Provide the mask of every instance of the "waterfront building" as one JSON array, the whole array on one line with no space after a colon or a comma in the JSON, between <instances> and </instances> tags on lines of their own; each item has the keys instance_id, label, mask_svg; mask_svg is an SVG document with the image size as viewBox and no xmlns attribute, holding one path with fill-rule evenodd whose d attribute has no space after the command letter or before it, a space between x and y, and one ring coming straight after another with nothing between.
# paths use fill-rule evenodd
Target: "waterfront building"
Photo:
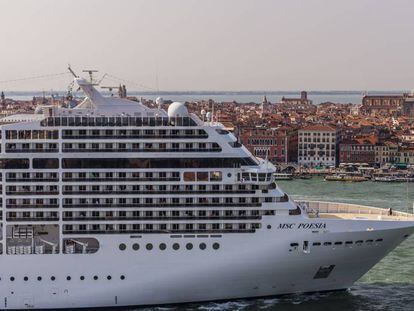
<instances>
[{"instance_id":1,"label":"waterfront building","mask_svg":"<svg viewBox=\"0 0 414 311\"><path fill-rule=\"evenodd\" d=\"M395 163L398 152L398 144L392 141L385 141L385 142L377 144L375 147L375 162L380 165L382 165L388 163Z\"/></svg>"},{"instance_id":2,"label":"waterfront building","mask_svg":"<svg viewBox=\"0 0 414 311\"><path fill-rule=\"evenodd\" d=\"M273 128L259 127L240 127L238 133L242 144L246 146L255 156L263 158L268 158L268 160L275 164L280 163L288 163L297 161L297 154L298 140L297 129L286 127Z\"/></svg>"},{"instance_id":3,"label":"waterfront building","mask_svg":"<svg viewBox=\"0 0 414 311\"><path fill-rule=\"evenodd\" d=\"M298 163L307 166L336 166L336 161L337 131L333 126L315 124L317 125L310 125L303 128L298 131L299 138L298 145Z\"/></svg>"},{"instance_id":4,"label":"waterfront building","mask_svg":"<svg viewBox=\"0 0 414 311\"><path fill-rule=\"evenodd\" d=\"M375 151L375 144L371 143L370 141L365 139L360 140L344 141L339 144L339 163L366 163L373 166L376 162Z\"/></svg>"},{"instance_id":5,"label":"waterfront building","mask_svg":"<svg viewBox=\"0 0 414 311\"><path fill-rule=\"evenodd\" d=\"M402 164L410 165L414 165L414 146L403 146L398 149L398 151L395 156L395 163Z\"/></svg>"}]
</instances>

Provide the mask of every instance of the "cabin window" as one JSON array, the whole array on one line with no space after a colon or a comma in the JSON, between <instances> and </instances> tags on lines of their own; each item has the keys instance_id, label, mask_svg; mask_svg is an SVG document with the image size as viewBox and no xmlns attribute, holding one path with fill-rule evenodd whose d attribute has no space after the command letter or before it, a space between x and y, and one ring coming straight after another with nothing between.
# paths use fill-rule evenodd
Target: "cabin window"
<instances>
[{"instance_id":1,"label":"cabin window","mask_svg":"<svg viewBox=\"0 0 414 311\"><path fill-rule=\"evenodd\" d=\"M193 172L184 172L184 181L195 181L195 173Z\"/></svg>"}]
</instances>

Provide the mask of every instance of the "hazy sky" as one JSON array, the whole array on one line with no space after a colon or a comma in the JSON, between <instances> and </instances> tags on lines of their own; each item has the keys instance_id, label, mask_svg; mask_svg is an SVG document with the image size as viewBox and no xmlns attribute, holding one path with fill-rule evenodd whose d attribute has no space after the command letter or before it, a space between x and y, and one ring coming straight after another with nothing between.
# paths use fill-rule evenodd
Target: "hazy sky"
<instances>
[{"instance_id":1,"label":"hazy sky","mask_svg":"<svg viewBox=\"0 0 414 311\"><path fill-rule=\"evenodd\" d=\"M345 1L325 0L282 1L250 0L181 0L130 0L0 0L0 37L1 41L0 74L0 89L10 90L65 89L71 79L67 76L54 79L7 83L3 80L64 72L69 62L76 71L92 68L154 88L158 85L160 90L343 90L398 90L414 88L414 1L350 0ZM129 89L140 90L140 86L126 83ZM103 84L118 84L107 79Z\"/></svg>"}]
</instances>

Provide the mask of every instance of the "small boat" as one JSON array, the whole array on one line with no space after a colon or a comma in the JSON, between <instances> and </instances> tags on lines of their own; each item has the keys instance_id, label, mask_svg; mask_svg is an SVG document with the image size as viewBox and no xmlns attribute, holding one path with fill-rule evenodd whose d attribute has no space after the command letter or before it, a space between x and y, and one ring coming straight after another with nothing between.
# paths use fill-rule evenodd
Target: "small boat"
<instances>
[{"instance_id":1,"label":"small boat","mask_svg":"<svg viewBox=\"0 0 414 311\"><path fill-rule=\"evenodd\" d=\"M274 173L274 179L277 180L292 180L293 178L293 174L285 173Z\"/></svg>"},{"instance_id":2,"label":"small boat","mask_svg":"<svg viewBox=\"0 0 414 311\"><path fill-rule=\"evenodd\" d=\"M394 176L382 176L378 177L375 177L373 180L373 181L378 182L398 182L397 178Z\"/></svg>"},{"instance_id":3,"label":"small boat","mask_svg":"<svg viewBox=\"0 0 414 311\"><path fill-rule=\"evenodd\" d=\"M353 182L360 182L367 181L368 179L368 178L361 176L356 176L344 174L336 174L334 175L329 175L324 178L325 181L334 181Z\"/></svg>"},{"instance_id":4,"label":"small boat","mask_svg":"<svg viewBox=\"0 0 414 311\"><path fill-rule=\"evenodd\" d=\"M374 181L379 182L414 182L414 177L410 176L392 175L388 175L386 176L378 176L373 179Z\"/></svg>"},{"instance_id":5,"label":"small boat","mask_svg":"<svg viewBox=\"0 0 414 311\"><path fill-rule=\"evenodd\" d=\"M414 178L406 177L397 177L396 180L398 182L414 182Z\"/></svg>"}]
</instances>

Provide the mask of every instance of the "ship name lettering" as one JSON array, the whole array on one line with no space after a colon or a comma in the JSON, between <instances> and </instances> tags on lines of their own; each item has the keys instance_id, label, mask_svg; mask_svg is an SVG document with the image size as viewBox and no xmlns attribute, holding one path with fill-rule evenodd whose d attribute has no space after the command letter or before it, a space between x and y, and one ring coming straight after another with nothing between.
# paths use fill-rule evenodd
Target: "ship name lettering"
<instances>
[{"instance_id":1,"label":"ship name lettering","mask_svg":"<svg viewBox=\"0 0 414 311\"><path fill-rule=\"evenodd\" d=\"M293 229L293 226L296 224L292 223L282 223L284 224L280 224L278 228L279 229Z\"/></svg>"},{"instance_id":2,"label":"ship name lettering","mask_svg":"<svg viewBox=\"0 0 414 311\"><path fill-rule=\"evenodd\" d=\"M326 229L326 223L301 223L298 225L298 229Z\"/></svg>"}]
</instances>

